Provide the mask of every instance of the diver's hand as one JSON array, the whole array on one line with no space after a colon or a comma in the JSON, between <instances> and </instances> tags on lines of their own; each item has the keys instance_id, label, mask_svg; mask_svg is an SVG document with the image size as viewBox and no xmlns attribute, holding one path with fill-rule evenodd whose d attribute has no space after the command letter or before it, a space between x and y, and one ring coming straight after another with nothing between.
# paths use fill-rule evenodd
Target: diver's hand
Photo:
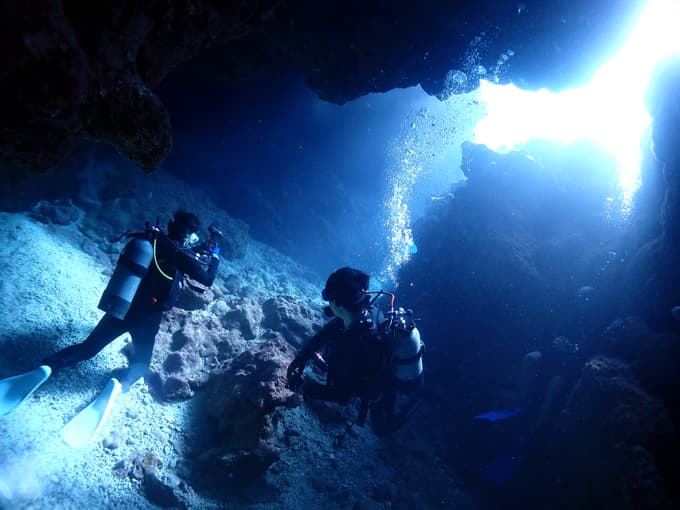
<instances>
[{"instance_id":1,"label":"diver's hand","mask_svg":"<svg viewBox=\"0 0 680 510\"><path fill-rule=\"evenodd\" d=\"M302 375L307 361L303 356L297 356L290 364L287 370L287 374L288 386L291 391L297 391L300 387L303 381Z\"/></svg>"}]
</instances>

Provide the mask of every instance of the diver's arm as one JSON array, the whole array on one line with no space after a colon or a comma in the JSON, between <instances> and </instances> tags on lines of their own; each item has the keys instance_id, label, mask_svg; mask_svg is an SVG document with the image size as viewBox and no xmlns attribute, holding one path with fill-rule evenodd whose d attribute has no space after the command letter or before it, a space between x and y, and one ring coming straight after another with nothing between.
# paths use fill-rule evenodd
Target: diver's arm
<instances>
[{"instance_id":1,"label":"diver's arm","mask_svg":"<svg viewBox=\"0 0 680 510\"><path fill-rule=\"evenodd\" d=\"M302 386L303 380L303 374L305 367L310 359L328 340L332 329L338 326L337 320L341 319L335 319L323 327L320 331L311 338L308 342L297 354L288 367L287 371L288 387L296 392Z\"/></svg>"},{"instance_id":2,"label":"diver's arm","mask_svg":"<svg viewBox=\"0 0 680 510\"><path fill-rule=\"evenodd\" d=\"M177 250L174 255L173 260L173 265L181 272L205 286L211 286L214 281L218 271L219 265L219 257L216 255L212 255L207 265L207 269L204 269L204 264L195 258L193 254L184 250Z\"/></svg>"},{"instance_id":3,"label":"diver's arm","mask_svg":"<svg viewBox=\"0 0 680 510\"><path fill-rule=\"evenodd\" d=\"M335 318L327 324L317 333L312 337L306 345L302 347L297 356L299 358L307 360L311 358L313 354L323 347L329 339L329 334L332 330L337 328L339 319Z\"/></svg>"}]
</instances>

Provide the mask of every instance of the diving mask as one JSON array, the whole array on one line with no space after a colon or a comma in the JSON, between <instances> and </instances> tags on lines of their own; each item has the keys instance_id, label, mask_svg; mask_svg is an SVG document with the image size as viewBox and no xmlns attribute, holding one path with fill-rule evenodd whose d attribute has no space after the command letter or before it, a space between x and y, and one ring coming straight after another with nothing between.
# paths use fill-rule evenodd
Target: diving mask
<instances>
[{"instance_id":1,"label":"diving mask","mask_svg":"<svg viewBox=\"0 0 680 510\"><path fill-rule=\"evenodd\" d=\"M189 235L188 235L184 243L184 247L192 247L196 245L199 241L200 239L197 233L193 232Z\"/></svg>"}]
</instances>

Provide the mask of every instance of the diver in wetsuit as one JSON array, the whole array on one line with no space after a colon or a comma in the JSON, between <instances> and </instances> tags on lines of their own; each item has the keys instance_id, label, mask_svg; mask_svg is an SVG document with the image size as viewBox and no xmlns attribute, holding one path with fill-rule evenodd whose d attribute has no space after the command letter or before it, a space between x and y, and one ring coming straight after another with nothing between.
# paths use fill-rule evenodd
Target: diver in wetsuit
<instances>
[{"instance_id":1,"label":"diver in wetsuit","mask_svg":"<svg viewBox=\"0 0 680 510\"><path fill-rule=\"evenodd\" d=\"M219 265L219 246L215 247L206 265L196 258L196 254L186 247L192 234L196 234L200 226L199 220L194 214L181 210L176 212L168 224L168 234L156 236L154 251L154 259L150 264L142 279L126 314L121 318L107 312L87 338L81 343L67 347L44 360L42 364L50 367L54 371L93 357L121 334L129 331L132 341L133 350L128 369L120 382L125 390L145 373L150 364L156 336L159 330L163 313L174 307L179 299L185 275L205 286L211 286L216 276Z\"/></svg>"},{"instance_id":2,"label":"diver in wetsuit","mask_svg":"<svg viewBox=\"0 0 680 510\"><path fill-rule=\"evenodd\" d=\"M212 239L202 245L200 252L187 247L191 238L198 239L199 220L194 214L181 210L176 212L168 224L168 235L163 234L157 227L148 227L144 234L129 234L132 239L124 249L99 305L106 313L86 339L81 343L70 346L48 357L38 368L26 373L0 380L0 416L10 413L23 402L56 371L93 357L124 332L130 332L133 350L128 367L120 378L114 376L89 412L87 407L68 432L68 444L79 443L78 437L87 439L106 416L112 402L120 391L125 391L148 370L156 337L163 313L175 306L179 298L185 275L206 286L212 285L219 267L219 245Z\"/></svg>"},{"instance_id":3,"label":"diver in wetsuit","mask_svg":"<svg viewBox=\"0 0 680 510\"><path fill-rule=\"evenodd\" d=\"M158 227L147 227L144 233L126 235L132 238L126 245L99 303L99 308L106 312L89 336L81 343L70 346L50 356L35 370L0 380L0 416L10 413L31 396L55 371L93 357L112 341L125 332L130 332L133 350L128 367L121 376L113 376L94 400L69 420L60 430L61 437L70 447L81 448L92 442L109 416L117 397L147 372L163 313L175 306L179 298L185 275L206 286L212 285L219 266L219 246L213 236L218 230L210 226L211 239L197 248L190 248L190 241L198 239L199 220L194 214L179 210L168 223L168 235L164 234Z\"/></svg>"},{"instance_id":4,"label":"diver in wetsuit","mask_svg":"<svg viewBox=\"0 0 680 510\"><path fill-rule=\"evenodd\" d=\"M415 410L421 401L419 392L423 380L422 345L418 331L411 322L399 332L397 326L400 311L391 310L386 318L380 310L372 304L368 290L369 277L365 272L345 266L331 274L322 293L322 298L330 303L326 311L335 317L321 329L298 354L288 368L289 387L308 398L344 403L355 397L361 398L361 409L358 423L362 426L370 406L372 430L379 436L388 435L402 426ZM303 372L306 365L322 348L327 367L326 385L303 379Z\"/></svg>"}]
</instances>

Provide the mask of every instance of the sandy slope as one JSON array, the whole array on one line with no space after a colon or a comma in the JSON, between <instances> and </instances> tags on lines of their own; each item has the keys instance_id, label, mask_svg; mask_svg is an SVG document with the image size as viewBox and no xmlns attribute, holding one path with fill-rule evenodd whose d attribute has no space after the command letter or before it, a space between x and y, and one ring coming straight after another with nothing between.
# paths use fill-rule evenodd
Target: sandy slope
<instances>
[{"instance_id":1,"label":"sandy slope","mask_svg":"<svg viewBox=\"0 0 680 510\"><path fill-rule=\"evenodd\" d=\"M162 404L154 401L142 380L118 400L108 422L94 442L80 450L71 449L62 440L58 430L104 388L112 370L127 364L120 351L128 339L124 335L105 348L97 357L54 375L24 404L8 416L0 417L0 510L49 509L139 509L158 508L145 497L140 481L116 474L116 467L150 451L160 460L159 479L179 492L190 509L364 509L394 508L390 502L397 496L400 508L449 508L457 494L448 476L437 469L434 458L410 450L419 440L413 433L398 447L399 439L378 440L366 429L356 429L340 449L333 446L333 439L354 415L351 410L320 404L278 411L277 442L281 455L261 484L242 489L241 499L217 502L188 485L188 466L184 459L196 418L192 413L206 406L202 392L186 403ZM80 233L77 226L55 227L33 221L25 215L0 213L0 293L3 305L0 315L0 378L33 369L47 354L83 339L103 314L96 307L108 278L103 274L108 257ZM246 258L222 263L221 272L239 274L260 300L282 293L304 300L319 299L318 283L301 267L265 245L251 241ZM117 448L106 449L103 440L115 440Z\"/></svg>"},{"instance_id":2,"label":"sandy slope","mask_svg":"<svg viewBox=\"0 0 680 510\"><path fill-rule=\"evenodd\" d=\"M142 381L127 394L121 396L105 428L94 443L80 450L71 449L61 440L59 429L103 388L112 370L126 364L120 350L127 340L122 336L94 358L57 374L16 411L0 419L0 509L37 509L156 508L142 495L140 482L115 476L116 465L140 453L152 452L162 461L161 476L170 485L182 485L182 449L190 432L187 428L193 402L165 405L154 402ZM43 357L57 349L82 340L101 316L97 303L107 279L93 257L86 255L80 247L84 240L75 226L55 227L35 222L24 215L0 213L0 269L3 275L0 291L4 305L0 319L0 378L35 368ZM323 479L335 480L341 486L336 505L340 509L357 490L352 475L366 468L366 449L376 441L364 430L341 451L332 448L333 434L342 428L339 423L334 430L322 430L317 420L304 407L282 413L281 435L295 431L295 442L282 450L282 460L276 465L259 494L250 494L251 503L233 504L234 508L329 508L329 502L323 495ZM270 249L255 242L245 259L227 264L228 269L250 274L251 284L270 294L283 293L305 298L318 290L299 273L297 282L288 273L299 271ZM183 491L191 508L229 508L233 506L209 500L187 488ZM120 438L118 447L111 450L103 447L100 439L111 436L112 431ZM372 470L386 469L375 463Z\"/></svg>"},{"instance_id":3,"label":"sandy slope","mask_svg":"<svg viewBox=\"0 0 680 510\"><path fill-rule=\"evenodd\" d=\"M131 490L129 482L112 478L110 469L116 457L96 444L81 451L71 450L60 438L59 429L76 412L87 403L106 382L109 370L123 364L124 359L118 352L126 339L120 338L93 360L81 364L77 369L64 371L54 376L26 403L14 412L0 420L0 508L100 508L106 499L113 507L146 508L150 506L142 496ZM94 262L75 245L80 238L75 227L49 227L17 214L0 214L0 269L4 275L0 292L6 305L0 318L0 371L6 376L32 369L45 356L57 349L81 340L94 325L102 314L96 306L107 279ZM123 398L110 423L112 427L124 427L125 405L143 389L137 388ZM163 449L149 438L137 434L131 436L134 441L145 441L145 446ZM149 418L151 407L143 407L142 423Z\"/></svg>"}]
</instances>

